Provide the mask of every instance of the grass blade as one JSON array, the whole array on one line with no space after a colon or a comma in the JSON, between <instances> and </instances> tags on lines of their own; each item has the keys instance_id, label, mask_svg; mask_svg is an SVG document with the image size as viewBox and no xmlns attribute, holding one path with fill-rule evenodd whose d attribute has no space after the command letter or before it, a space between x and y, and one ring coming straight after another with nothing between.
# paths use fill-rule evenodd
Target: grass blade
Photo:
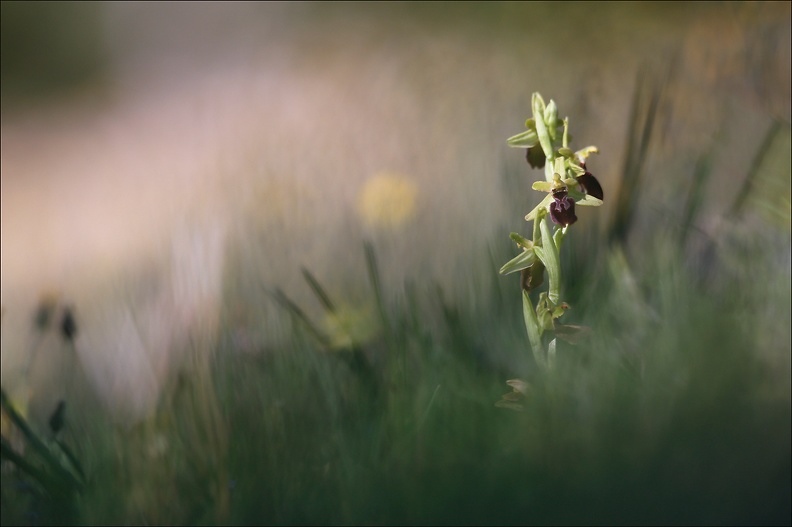
<instances>
[{"instance_id":1,"label":"grass blade","mask_svg":"<svg viewBox=\"0 0 792 527\"><path fill-rule=\"evenodd\" d=\"M328 313L334 313L336 310L334 305L325 291L308 269L302 267L302 273L308 284L323 306Z\"/></svg>"}]
</instances>

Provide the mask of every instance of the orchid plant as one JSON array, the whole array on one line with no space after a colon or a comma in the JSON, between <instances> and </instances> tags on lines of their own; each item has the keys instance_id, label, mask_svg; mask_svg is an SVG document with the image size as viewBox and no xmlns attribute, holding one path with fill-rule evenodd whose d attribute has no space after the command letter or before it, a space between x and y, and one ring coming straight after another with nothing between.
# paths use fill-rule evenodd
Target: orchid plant
<instances>
[{"instance_id":1,"label":"orchid plant","mask_svg":"<svg viewBox=\"0 0 792 527\"><path fill-rule=\"evenodd\" d=\"M575 343L586 329L579 326L565 325L558 322L569 306L560 299L561 272L560 263L560 248L569 228L577 221L575 206L600 206L603 202L603 191L598 181L586 168L587 157L599 151L594 145L575 151L569 148L568 118L559 120L557 106L552 99L547 105L537 91L532 97L532 117L525 122L527 130L508 139L508 146L526 149L526 158L531 168L544 168L546 180L534 182L532 189L548 194L524 218L533 222L532 240L512 232L510 237L522 251L500 269L500 274L521 273L524 319L529 339L536 362L543 369L552 368L555 358L557 337ZM548 277L548 290L540 293L535 306L529 294L544 282L545 269Z\"/></svg>"}]
</instances>

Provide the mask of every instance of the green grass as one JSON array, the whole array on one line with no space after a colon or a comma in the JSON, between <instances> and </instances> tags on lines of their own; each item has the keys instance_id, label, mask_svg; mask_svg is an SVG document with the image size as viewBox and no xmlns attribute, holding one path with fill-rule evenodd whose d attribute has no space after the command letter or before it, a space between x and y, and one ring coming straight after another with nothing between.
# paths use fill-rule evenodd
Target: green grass
<instances>
[{"instance_id":1,"label":"green grass","mask_svg":"<svg viewBox=\"0 0 792 527\"><path fill-rule=\"evenodd\" d=\"M85 430L100 447L82 451L94 468L77 503L79 521L88 523L387 524L703 523L708 524L785 524L790 518L790 417L789 380L774 375L774 368L789 367L789 342L771 340L762 328L789 316L789 304L771 320L760 320L762 299L749 280L731 282L732 294L716 294L703 288L677 252L658 242L647 269L631 269L633 282L628 281L625 261L611 255L611 266L594 264L596 298L580 299L579 320L596 328L588 343L559 349L558 368L546 376L537 376L518 317L500 315L506 307L496 305L497 293L486 305L464 308L438 304L386 312L391 334L356 350L328 351L296 320L291 347L241 358L229 349L218 349L209 363L175 380L156 417L130 431L97 428ZM533 388L522 413L493 407L507 389L505 379L518 376L529 378ZM510 349L514 372L488 360L488 349ZM4 524L26 519L5 516L12 475L3 475ZM371 370L357 370L344 354L363 353ZM789 272L766 278L789 291ZM60 523L55 513L32 522ZM514 307L507 287L501 301ZM39 508L40 515L63 509ZM778 336L789 338L789 325ZM429 327L423 320L442 320Z\"/></svg>"}]
</instances>

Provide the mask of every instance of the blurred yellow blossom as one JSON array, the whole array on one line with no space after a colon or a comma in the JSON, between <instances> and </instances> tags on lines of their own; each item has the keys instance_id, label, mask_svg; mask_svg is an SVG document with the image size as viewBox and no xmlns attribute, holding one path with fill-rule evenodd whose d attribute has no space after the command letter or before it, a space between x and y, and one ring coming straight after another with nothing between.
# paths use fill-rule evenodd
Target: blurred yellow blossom
<instances>
[{"instance_id":1,"label":"blurred yellow blossom","mask_svg":"<svg viewBox=\"0 0 792 527\"><path fill-rule=\"evenodd\" d=\"M360 216L367 225L382 228L397 228L402 226L414 216L416 211L417 186L404 175L392 172L380 172L369 178L365 183L358 196L357 204Z\"/></svg>"},{"instance_id":2,"label":"blurred yellow blossom","mask_svg":"<svg viewBox=\"0 0 792 527\"><path fill-rule=\"evenodd\" d=\"M358 345L363 345L375 338L379 331L379 323L374 310L366 307L353 307L341 305L332 312L328 312L323 321L323 326L333 349L348 349Z\"/></svg>"}]
</instances>

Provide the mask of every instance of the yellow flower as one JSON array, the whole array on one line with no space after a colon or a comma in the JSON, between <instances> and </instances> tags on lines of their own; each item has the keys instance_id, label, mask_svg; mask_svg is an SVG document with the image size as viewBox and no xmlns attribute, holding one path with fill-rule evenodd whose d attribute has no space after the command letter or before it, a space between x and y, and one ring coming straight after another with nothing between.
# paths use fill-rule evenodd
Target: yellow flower
<instances>
[{"instance_id":1,"label":"yellow flower","mask_svg":"<svg viewBox=\"0 0 792 527\"><path fill-rule=\"evenodd\" d=\"M379 228L394 229L402 226L415 215L416 209L417 186L405 176L397 173L382 172L373 176L366 181L358 196L357 204L360 217L367 225Z\"/></svg>"},{"instance_id":2,"label":"yellow flower","mask_svg":"<svg viewBox=\"0 0 792 527\"><path fill-rule=\"evenodd\" d=\"M333 349L347 349L352 348L356 345L363 345L375 338L379 331L379 325L373 309L362 307L358 308L341 305L333 312L328 313L323 322L324 328L330 340L330 344Z\"/></svg>"}]
</instances>

